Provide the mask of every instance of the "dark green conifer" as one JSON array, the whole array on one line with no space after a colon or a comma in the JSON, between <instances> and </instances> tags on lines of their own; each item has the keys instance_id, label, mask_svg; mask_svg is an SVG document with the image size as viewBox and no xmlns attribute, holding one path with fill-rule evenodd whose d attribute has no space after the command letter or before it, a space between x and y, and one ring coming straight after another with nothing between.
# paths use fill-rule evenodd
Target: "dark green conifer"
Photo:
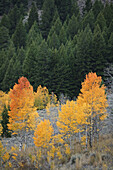
<instances>
[{"instance_id":1,"label":"dark green conifer","mask_svg":"<svg viewBox=\"0 0 113 170\"><path fill-rule=\"evenodd\" d=\"M94 15L92 10L90 10L83 18L81 23L81 27L83 30L87 27L88 23L90 27L93 32L95 20Z\"/></svg>"},{"instance_id":2,"label":"dark green conifer","mask_svg":"<svg viewBox=\"0 0 113 170\"><path fill-rule=\"evenodd\" d=\"M63 25L62 28L61 28L59 36L60 44L64 44L64 46L67 40L67 34L65 29Z\"/></svg>"},{"instance_id":3,"label":"dark green conifer","mask_svg":"<svg viewBox=\"0 0 113 170\"><path fill-rule=\"evenodd\" d=\"M108 41L108 45L107 52L108 56L107 54L107 60L110 64L113 63L113 32L112 32L110 37Z\"/></svg>"},{"instance_id":4,"label":"dark green conifer","mask_svg":"<svg viewBox=\"0 0 113 170\"><path fill-rule=\"evenodd\" d=\"M32 7L30 11L28 20L29 30L31 28L35 21L38 23L38 12L36 7L34 3L32 3Z\"/></svg>"},{"instance_id":5,"label":"dark green conifer","mask_svg":"<svg viewBox=\"0 0 113 170\"><path fill-rule=\"evenodd\" d=\"M106 26L107 28L106 21L102 12L100 12L97 17L95 24L96 26L98 24L102 32L105 28Z\"/></svg>"},{"instance_id":6,"label":"dark green conifer","mask_svg":"<svg viewBox=\"0 0 113 170\"><path fill-rule=\"evenodd\" d=\"M1 122L3 130L2 128L2 133L1 136L3 137L7 137L5 138L10 137L11 137L11 132L9 132L7 124L9 123L9 117L8 112L9 108L8 110L5 104L4 107L4 109L2 113L2 121Z\"/></svg>"},{"instance_id":7,"label":"dark green conifer","mask_svg":"<svg viewBox=\"0 0 113 170\"><path fill-rule=\"evenodd\" d=\"M84 10L83 8L83 13L87 13L91 10L92 6L92 1L90 0L86 0Z\"/></svg>"},{"instance_id":8,"label":"dark green conifer","mask_svg":"<svg viewBox=\"0 0 113 170\"><path fill-rule=\"evenodd\" d=\"M54 0L45 0L43 4L42 11L43 9L42 16L41 25L40 26L42 34L44 38L47 38L48 34L50 30L52 21L53 19L55 7Z\"/></svg>"},{"instance_id":9,"label":"dark green conifer","mask_svg":"<svg viewBox=\"0 0 113 170\"><path fill-rule=\"evenodd\" d=\"M67 32L69 37L70 35L71 39L76 35L74 34L77 34L79 26L79 24L77 19L78 18L74 16L76 15L73 15L70 20L68 25Z\"/></svg>"},{"instance_id":10,"label":"dark green conifer","mask_svg":"<svg viewBox=\"0 0 113 170\"><path fill-rule=\"evenodd\" d=\"M76 66L77 76L76 83L77 89L80 89L80 85L82 80L84 79L86 74L91 71L92 71L92 32L89 26L89 25L85 28L84 32L82 29L82 31L78 33L77 37L76 54Z\"/></svg>"},{"instance_id":11,"label":"dark green conifer","mask_svg":"<svg viewBox=\"0 0 113 170\"><path fill-rule=\"evenodd\" d=\"M17 50L17 48L25 47L26 39L26 31L24 26L22 22L22 21L21 19L19 23L18 23L12 38L14 44Z\"/></svg>"},{"instance_id":12,"label":"dark green conifer","mask_svg":"<svg viewBox=\"0 0 113 170\"><path fill-rule=\"evenodd\" d=\"M3 26L1 26L0 29L0 50L5 49L7 49L10 43L10 41L9 32L7 28Z\"/></svg>"},{"instance_id":13,"label":"dark green conifer","mask_svg":"<svg viewBox=\"0 0 113 170\"><path fill-rule=\"evenodd\" d=\"M20 20L21 15L19 10L16 5L15 5L13 9L12 8L8 15L10 24L10 29L9 30L10 36L13 34L16 28L17 24Z\"/></svg>"},{"instance_id":14,"label":"dark green conifer","mask_svg":"<svg viewBox=\"0 0 113 170\"><path fill-rule=\"evenodd\" d=\"M7 28L9 31L10 25L10 24L9 20L8 15L4 14L1 20L0 27L3 26Z\"/></svg>"},{"instance_id":15,"label":"dark green conifer","mask_svg":"<svg viewBox=\"0 0 113 170\"><path fill-rule=\"evenodd\" d=\"M103 71L105 67L106 61L106 44L101 32L101 30L99 26L100 25L97 25L94 30L94 32L92 40L92 57L93 71L97 73L98 75L103 76Z\"/></svg>"},{"instance_id":16,"label":"dark green conifer","mask_svg":"<svg viewBox=\"0 0 113 170\"><path fill-rule=\"evenodd\" d=\"M60 18L58 17L54 24L51 28L49 34L50 37L54 32L59 36L61 28L62 28L62 24Z\"/></svg>"},{"instance_id":17,"label":"dark green conifer","mask_svg":"<svg viewBox=\"0 0 113 170\"><path fill-rule=\"evenodd\" d=\"M108 28L108 37L110 37L110 36L113 31L113 18Z\"/></svg>"},{"instance_id":18,"label":"dark green conifer","mask_svg":"<svg viewBox=\"0 0 113 170\"><path fill-rule=\"evenodd\" d=\"M54 48L58 49L60 45L60 42L58 37L56 33L55 32L50 36L48 36L47 42L49 47L52 48L53 48L56 49Z\"/></svg>"},{"instance_id":19,"label":"dark green conifer","mask_svg":"<svg viewBox=\"0 0 113 170\"><path fill-rule=\"evenodd\" d=\"M107 27L109 27L110 24L113 18L113 13L112 4L107 1L104 8L102 12L103 12L104 18L105 18Z\"/></svg>"},{"instance_id":20,"label":"dark green conifer","mask_svg":"<svg viewBox=\"0 0 113 170\"><path fill-rule=\"evenodd\" d=\"M2 82L2 89L5 91L9 91L9 89L13 87L15 83L17 83L20 76L21 78L22 74L22 73L20 61L18 60L15 54L14 54L12 58L10 59L9 64L6 71L4 78Z\"/></svg>"},{"instance_id":21,"label":"dark green conifer","mask_svg":"<svg viewBox=\"0 0 113 170\"><path fill-rule=\"evenodd\" d=\"M37 22L34 22L34 23L29 31L29 32L27 36L26 44L28 48L29 48L29 47L32 43L36 43L37 47L40 43L41 45L41 43L43 39L41 34L39 30Z\"/></svg>"},{"instance_id":22,"label":"dark green conifer","mask_svg":"<svg viewBox=\"0 0 113 170\"><path fill-rule=\"evenodd\" d=\"M101 1L102 0L95 0L95 1L92 8L94 14L95 20L100 12L101 11L103 11L101 10L105 7L104 6Z\"/></svg>"}]
</instances>

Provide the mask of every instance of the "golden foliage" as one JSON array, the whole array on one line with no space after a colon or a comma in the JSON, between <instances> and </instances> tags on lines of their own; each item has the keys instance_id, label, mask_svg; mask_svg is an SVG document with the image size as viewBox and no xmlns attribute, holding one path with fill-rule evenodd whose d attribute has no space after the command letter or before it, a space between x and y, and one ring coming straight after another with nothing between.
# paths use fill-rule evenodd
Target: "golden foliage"
<instances>
[{"instance_id":1,"label":"golden foliage","mask_svg":"<svg viewBox=\"0 0 113 170\"><path fill-rule=\"evenodd\" d=\"M50 141L52 137L53 131L52 125L51 125L49 120L43 120L45 121L41 121L39 125L38 123L36 130L35 129L33 140L34 138L34 143L37 147L48 148L49 146Z\"/></svg>"},{"instance_id":2,"label":"golden foliage","mask_svg":"<svg viewBox=\"0 0 113 170\"><path fill-rule=\"evenodd\" d=\"M49 103L50 100L49 93L48 89L45 87L42 88L42 86L40 84L37 89L37 93L34 93L35 99L35 107L37 107L37 109L40 109L38 110L43 109L46 107L47 103Z\"/></svg>"},{"instance_id":3,"label":"golden foliage","mask_svg":"<svg viewBox=\"0 0 113 170\"><path fill-rule=\"evenodd\" d=\"M36 108L34 108L34 102L33 87L32 87L27 79L28 78L22 77L18 80L18 84L15 84L13 88L13 89L10 90L10 94L9 94L11 99L10 106L10 110L12 110L8 112L9 114L9 122L8 127L9 129L15 131L13 132L18 132L27 128L33 128L31 127L33 124L31 120L31 116L36 110ZM30 118L31 123L30 125L29 120ZM34 116L33 114L33 118L34 120Z\"/></svg>"}]
</instances>

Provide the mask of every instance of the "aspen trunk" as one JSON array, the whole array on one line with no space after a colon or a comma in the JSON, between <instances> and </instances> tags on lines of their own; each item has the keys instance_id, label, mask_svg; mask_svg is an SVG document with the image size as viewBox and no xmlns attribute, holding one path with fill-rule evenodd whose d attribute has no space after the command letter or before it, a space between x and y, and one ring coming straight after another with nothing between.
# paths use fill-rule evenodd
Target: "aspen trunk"
<instances>
[{"instance_id":1,"label":"aspen trunk","mask_svg":"<svg viewBox=\"0 0 113 170\"><path fill-rule=\"evenodd\" d=\"M92 116L91 114L90 125L90 139L89 143L91 148L92 148L92 132L93 134L92 129Z\"/></svg>"},{"instance_id":2,"label":"aspen trunk","mask_svg":"<svg viewBox=\"0 0 113 170\"><path fill-rule=\"evenodd\" d=\"M86 126L86 151L87 149L87 140L88 142L87 135L88 137L87 132L87 123Z\"/></svg>"}]
</instances>

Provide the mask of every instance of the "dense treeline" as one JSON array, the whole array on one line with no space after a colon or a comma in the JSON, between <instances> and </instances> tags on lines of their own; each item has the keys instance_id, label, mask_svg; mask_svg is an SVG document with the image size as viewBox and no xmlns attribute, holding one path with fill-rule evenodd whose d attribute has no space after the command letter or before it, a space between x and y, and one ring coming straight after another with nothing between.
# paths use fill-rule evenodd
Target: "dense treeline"
<instances>
[{"instance_id":1,"label":"dense treeline","mask_svg":"<svg viewBox=\"0 0 113 170\"><path fill-rule=\"evenodd\" d=\"M19 0L14 2L14 0L10 1L6 0L7 1L1 1L0 6L1 15L3 15L0 24L0 88L4 91L8 91L17 81L19 77L23 76L27 77L36 92L36 90L38 85L46 86L51 93L52 91L58 96L62 93L66 94L72 98L76 95L77 96L81 87L81 83L85 77L86 74L91 71L95 72L103 77L103 71L105 68L107 63L113 63L113 4L107 2L104 6L102 2L97 0L92 4L91 0L87 0L81 16L76 0L61 0L63 1L55 0L50 0L34 1L37 3L32 3L32 6L28 13L27 7L28 1L26 0L24 2Z\"/></svg>"}]
</instances>

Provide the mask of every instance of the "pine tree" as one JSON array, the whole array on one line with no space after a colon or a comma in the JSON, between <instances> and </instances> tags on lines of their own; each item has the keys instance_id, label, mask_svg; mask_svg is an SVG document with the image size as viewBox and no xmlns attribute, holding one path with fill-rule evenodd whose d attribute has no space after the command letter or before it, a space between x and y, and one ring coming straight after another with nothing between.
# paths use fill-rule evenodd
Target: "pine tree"
<instances>
[{"instance_id":1,"label":"pine tree","mask_svg":"<svg viewBox=\"0 0 113 170\"><path fill-rule=\"evenodd\" d=\"M54 0L45 0L43 4L42 11L43 9L42 15L41 26L40 26L42 34L44 38L47 38L49 32L51 27L51 23L54 15L54 11L55 7Z\"/></svg>"},{"instance_id":2,"label":"pine tree","mask_svg":"<svg viewBox=\"0 0 113 170\"><path fill-rule=\"evenodd\" d=\"M92 8L95 18L96 19L101 10L105 7L104 6L101 1L102 0L95 0L95 1Z\"/></svg>"},{"instance_id":3,"label":"pine tree","mask_svg":"<svg viewBox=\"0 0 113 170\"><path fill-rule=\"evenodd\" d=\"M2 18L0 23L0 27L3 26L7 28L9 31L10 25L9 19L8 15L4 14Z\"/></svg>"},{"instance_id":4,"label":"pine tree","mask_svg":"<svg viewBox=\"0 0 113 170\"><path fill-rule=\"evenodd\" d=\"M58 18L60 18L57 7L55 5L55 9L53 19L51 23L52 27L53 26L57 19Z\"/></svg>"},{"instance_id":5,"label":"pine tree","mask_svg":"<svg viewBox=\"0 0 113 170\"><path fill-rule=\"evenodd\" d=\"M80 89L80 85L81 81L83 81L84 78L87 73L92 70L92 32L89 26L89 25L85 28L84 32L83 29L77 36L76 55L76 68L77 74L76 83L77 89Z\"/></svg>"},{"instance_id":6,"label":"pine tree","mask_svg":"<svg viewBox=\"0 0 113 170\"><path fill-rule=\"evenodd\" d=\"M58 17L55 22L53 26L51 28L49 32L49 36L51 36L54 32L58 35L56 36L59 36L61 28L62 28L62 24L60 18Z\"/></svg>"},{"instance_id":7,"label":"pine tree","mask_svg":"<svg viewBox=\"0 0 113 170\"><path fill-rule=\"evenodd\" d=\"M91 10L92 6L92 1L90 0L86 0L85 4L85 8L83 10L84 13L87 13Z\"/></svg>"},{"instance_id":8,"label":"pine tree","mask_svg":"<svg viewBox=\"0 0 113 170\"><path fill-rule=\"evenodd\" d=\"M99 75L103 76L103 72L106 62L105 47L106 46L105 41L102 35L101 30L99 26L100 25L97 25L94 30L94 32L92 40L92 57L93 71L96 71L98 75Z\"/></svg>"},{"instance_id":9,"label":"pine tree","mask_svg":"<svg viewBox=\"0 0 113 170\"><path fill-rule=\"evenodd\" d=\"M21 67L20 61L18 61L15 55L15 54L12 55L14 56L10 59L9 64L6 71L4 78L2 82L2 89L5 91L9 91L9 89L13 87L13 86L17 81L19 77L20 77L22 72Z\"/></svg>"},{"instance_id":10,"label":"pine tree","mask_svg":"<svg viewBox=\"0 0 113 170\"><path fill-rule=\"evenodd\" d=\"M108 37L110 37L110 36L113 31L113 18L108 28Z\"/></svg>"},{"instance_id":11,"label":"pine tree","mask_svg":"<svg viewBox=\"0 0 113 170\"><path fill-rule=\"evenodd\" d=\"M69 92L70 88L69 90L70 74L71 74L68 62L68 59L67 52L64 45L62 44L57 53L55 54L57 54L56 57L56 63L54 67L54 75L52 84L54 84L54 90L55 94L57 94L58 97L60 94L61 93L69 95Z\"/></svg>"},{"instance_id":12,"label":"pine tree","mask_svg":"<svg viewBox=\"0 0 113 170\"><path fill-rule=\"evenodd\" d=\"M10 40L9 33L8 29L6 27L2 26L1 28L0 26L0 50L5 49L7 49L10 44Z\"/></svg>"},{"instance_id":13,"label":"pine tree","mask_svg":"<svg viewBox=\"0 0 113 170\"><path fill-rule=\"evenodd\" d=\"M109 27L110 24L113 18L113 15L112 4L107 1L104 8L102 12L103 12L104 18L105 18L107 27Z\"/></svg>"},{"instance_id":14,"label":"pine tree","mask_svg":"<svg viewBox=\"0 0 113 170\"><path fill-rule=\"evenodd\" d=\"M35 43L32 43L28 51L25 59L23 65L23 72L24 76L26 76L30 81L34 88L35 91L39 85L46 86L48 89L49 79L49 67L52 67L49 64L49 55L48 46L44 39L41 44L37 47Z\"/></svg>"},{"instance_id":15,"label":"pine tree","mask_svg":"<svg viewBox=\"0 0 113 170\"><path fill-rule=\"evenodd\" d=\"M37 9L34 3L32 3L32 5L29 15L28 21L29 29L30 29L36 20L37 24L39 22L38 19L38 14Z\"/></svg>"},{"instance_id":16,"label":"pine tree","mask_svg":"<svg viewBox=\"0 0 113 170\"><path fill-rule=\"evenodd\" d=\"M4 105L4 109L2 113L2 122L1 120L2 127L3 127L1 136L4 137L11 137L11 132L9 132L7 124L9 123L9 119L8 110L10 109L5 106L7 105Z\"/></svg>"},{"instance_id":17,"label":"pine tree","mask_svg":"<svg viewBox=\"0 0 113 170\"><path fill-rule=\"evenodd\" d=\"M59 1L61 0L55 0L55 3L58 9L59 14L62 22L64 22L68 14L70 18L73 14L73 12L76 13L76 11L78 15L78 8L76 8L76 3L71 0L65 0Z\"/></svg>"},{"instance_id":18,"label":"pine tree","mask_svg":"<svg viewBox=\"0 0 113 170\"><path fill-rule=\"evenodd\" d=\"M17 48L25 47L26 37L26 31L24 26L22 22L22 21L21 19L19 23L18 23L12 38L14 44L17 50Z\"/></svg>"},{"instance_id":19,"label":"pine tree","mask_svg":"<svg viewBox=\"0 0 113 170\"><path fill-rule=\"evenodd\" d=\"M7 52L5 50L1 50L0 53L0 89L2 89L1 84L1 83L3 80L6 70L6 69L8 65L9 60L8 59Z\"/></svg>"},{"instance_id":20,"label":"pine tree","mask_svg":"<svg viewBox=\"0 0 113 170\"><path fill-rule=\"evenodd\" d=\"M47 42L49 47L52 48L53 48L56 49L54 48L58 49L60 45L60 42L58 37L56 33L55 32L50 36L48 36Z\"/></svg>"},{"instance_id":21,"label":"pine tree","mask_svg":"<svg viewBox=\"0 0 113 170\"><path fill-rule=\"evenodd\" d=\"M43 39L41 34L38 28L38 26L37 22L34 22L34 23L29 31L28 35L27 36L26 45L28 49L29 47L32 43L36 43L36 45L40 45Z\"/></svg>"},{"instance_id":22,"label":"pine tree","mask_svg":"<svg viewBox=\"0 0 113 170\"><path fill-rule=\"evenodd\" d=\"M60 44L64 44L64 46L67 40L67 33L63 25L62 28L61 28L59 36Z\"/></svg>"},{"instance_id":23,"label":"pine tree","mask_svg":"<svg viewBox=\"0 0 113 170\"><path fill-rule=\"evenodd\" d=\"M102 32L104 30L105 28L106 27L107 27L105 18L104 17L102 13L103 12L100 12L97 17L95 24L96 26L98 24Z\"/></svg>"},{"instance_id":24,"label":"pine tree","mask_svg":"<svg viewBox=\"0 0 113 170\"><path fill-rule=\"evenodd\" d=\"M10 11L8 15L10 24L10 29L9 30L10 36L13 34L17 25L17 24L20 20L21 15L19 10L16 5L15 5L13 9Z\"/></svg>"},{"instance_id":25,"label":"pine tree","mask_svg":"<svg viewBox=\"0 0 113 170\"><path fill-rule=\"evenodd\" d=\"M15 53L15 50L12 42L11 42L7 50L4 50L0 51L0 76L1 74L0 79L1 88L3 91L4 87L2 86L2 82L4 78L5 74L9 64L10 59L12 58ZM5 85L6 87L6 84Z\"/></svg>"},{"instance_id":26,"label":"pine tree","mask_svg":"<svg viewBox=\"0 0 113 170\"><path fill-rule=\"evenodd\" d=\"M88 23L90 27L93 32L95 20L94 15L92 10L90 10L83 18L81 24L82 29L86 29L84 28L87 27Z\"/></svg>"},{"instance_id":27,"label":"pine tree","mask_svg":"<svg viewBox=\"0 0 113 170\"><path fill-rule=\"evenodd\" d=\"M112 32L110 37L108 41L108 42L107 55L108 53L107 60L110 64L111 63L113 62L113 32Z\"/></svg>"},{"instance_id":28,"label":"pine tree","mask_svg":"<svg viewBox=\"0 0 113 170\"><path fill-rule=\"evenodd\" d=\"M69 21L68 27L67 30L68 34L71 38L72 39L75 35L76 34L77 34L79 26L79 24L77 18L77 16L76 18L74 14Z\"/></svg>"}]
</instances>

